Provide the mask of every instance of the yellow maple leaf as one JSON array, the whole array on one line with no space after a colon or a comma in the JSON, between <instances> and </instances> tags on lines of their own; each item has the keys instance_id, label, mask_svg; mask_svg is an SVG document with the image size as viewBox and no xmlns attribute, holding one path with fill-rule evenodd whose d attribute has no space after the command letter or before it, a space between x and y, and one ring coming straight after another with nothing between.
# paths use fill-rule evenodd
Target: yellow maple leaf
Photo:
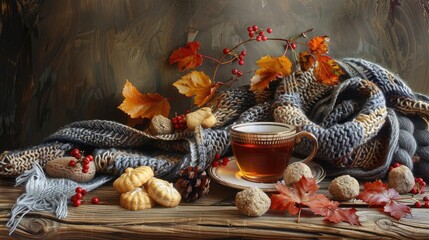
<instances>
[{"instance_id":1,"label":"yellow maple leaf","mask_svg":"<svg viewBox=\"0 0 429 240\"><path fill-rule=\"evenodd\" d=\"M215 93L218 88L223 84L220 83L213 84L208 76L204 72L200 71L193 71L185 75L182 78L172 84L178 89L178 91L182 94L186 95L188 97L194 96L194 103L199 107L203 106Z\"/></svg>"},{"instance_id":2,"label":"yellow maple leaf","mask_svg":"<svg viewBox=\"0 0 429 240\"><path fill-rule=\"evenodd\" d=\"M338 83L339 83L339 76L343 74L343 72L338 64L335 60L328 56L324 55L318 55L317 58L316 65L314 71L315 76L318 81L326 85L334 85Z\"/></svg>"},{"instance_id":3,"label":"yellow maple leaf","mask_svg":"<svg viewBox=\"0 0 429 240\"><path fill-rule=\"evenodd\" d=\"M292 64L289 59L285 56L277 57L273 58L269 56L265 56L258 60L257 65L261 68L256 71L255 76L252 77L251 82L251 91L261 91L269 87L270 82L271 82L279 77L285 77L290 75L292 67Z\"/></svg>"},{"instance_id":4,"label":"yellow maple leaf","mask_svg":"<svg viewBox=\"0 0 429 240\"><path fill-rule=\"evenodd\" d=\"M151 93L143 94L134 86L127 80L126 81L122 93L125 98L121 105L118 108L125 112L132 118L151 118L157 115L162 115L168 117L169 112L171 107L167 99L162 97L159 93Z\"/></svg>"}]
</instances>

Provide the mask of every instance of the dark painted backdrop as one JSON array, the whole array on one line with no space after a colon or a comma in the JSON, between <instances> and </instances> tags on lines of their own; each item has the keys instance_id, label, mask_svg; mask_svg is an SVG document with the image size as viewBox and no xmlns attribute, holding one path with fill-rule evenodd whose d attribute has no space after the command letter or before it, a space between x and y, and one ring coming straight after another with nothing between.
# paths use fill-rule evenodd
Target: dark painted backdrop
<instances>
[{"instance_id":1,"label":"dark painted backdrop","mask_svg":"<svg viewBox=\"0 0 429 240\"><path fill-rule=\"evenodd\" d=\"M173 111L182 112L190 106L190 100L182 98L171 84L181 76L174 67L168 66L168 55L176 48L183 45L190 39L202 42L202 53L216 57L220 55L224 47L233 46L239 41L247 38L247 26L255 24L265 28L270 27L274 29L273 36L289 37L311 27L315 29L312 35L329 35L331 39L330 54L335 57L362 57L381 64L402 76L415 91L429 94L428 76L429 36L429 3L425 0L382 0L378 1L368 0L236 0L232 1L209 0L1 0L0 29L0 150L22 147L37 144L45 137L67 123L87 119L108 119L125 123L128 117L117 108L123 99L121 93L126 78L143 92L158 92L165 96L179 99L173 102ZM247 46L248 53L246 70L255 69L251 63L266 54L281 54L282 46L277 43L253 43ZM230 68L223 68L218 76L228 78ZM239 84L247 84L250 74L244 76ZM208 65L202 69L211 72L213 66Z\"/></svg>"}]
</instances>

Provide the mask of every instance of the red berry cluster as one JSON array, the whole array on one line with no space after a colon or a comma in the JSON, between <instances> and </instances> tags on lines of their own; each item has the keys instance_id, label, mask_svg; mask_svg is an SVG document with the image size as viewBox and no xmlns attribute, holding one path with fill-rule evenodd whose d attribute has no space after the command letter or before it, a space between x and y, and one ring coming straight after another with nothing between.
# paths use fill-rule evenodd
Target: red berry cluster
<instances>
[{"instance_id":1,"label":"red berry cluster","mask_svg":"<svg viewBox=\"0 0 429 240\"><path fill-rule=\"evenodd\" d=\"M403 164L401 164L397 162L396 162L391 166L389 168L389 172L395 168L396 168L402 165Z\"/></svg>"},{"instance_id":2,"label":"red berry cluster","mask_svg":"<svg viewBox=\"0 0 429 240\"><path fill-rule=\"evenodd\" d=\"M74 207L77 207L81 205L82 204L82 200L83 198L88 192L87 190L80 187L77 187L75 190L76 194L71 197L71 201ZM98 204L99 202L99 201L98 197L93 197L91 200L92 203L94 204Z\"/></svg>"},{"instance_id":3,"label":"red berry cluster","mask_svg":"<svg viewBox=\"0 0 429 240\"><path fill-rule=\"evenodd\" d=\"M75 167L79 162L82 166L82 171L83 173L87 173L89 171L90 165L89 165L91 161L95 160L94 159L92 155L88 155L84 157L83 156L83 152L76 148L75 148L70 152L70 156L71 156L77 159L75 160L70 160L69 162L69 166L71 167Z\"/></svg>"},{"instance_id":4,"label":"red berry cluster","mask_svg":"<svg viewBox=\"0 0 429 240\"><path fill-rule=\"evenodd\" d=\"M411 190L410 193L414 194L418 194L426 192L425 191L426 182L421 178L415 178L415 184Z\"/></svg>"},{"instance_id":5,"label":"red berry cluster","mask_svg":"<svg viewBox=\"0 0 429 240\"><path fill-rule=\"evenodd\" d=\"M173 126L176 131L183 130L187 128L186 121L186 116L183 114L179 115L174 116L176 117L171 118L171 120L173 124Z\"/></svg>"},{"instance_id":6,"label":"red berry cluster","mask_svg":"<svg viewBox=\"0 0 429 240\"><path fill-rule=\"evenodd\" d=\"M222 166L226 166L228 163L230 159L227 157L225 157L221 159L221 157L219 153L216 153L215 155L215 159L213 160L212 165L214 167Z\"/></svg>"},{"instance_id":7,"label":"red berry cluster","mask_svg":"<svg viewBox=\"0 0 429 240\"><path fill-rule=\"evenodd\" d=\"M429 208L429 198L428 196L424 196L423 198L424 204L422 202L418 201L415 202L414 206L420 208L418 207L422 207L424 205L425 208Z\"/></svg>"},{"instance_id":8,"label":"red berry cluster","mask_svg":"<svg viewBox=\"0 0 429 240\"><path fill-rule=\"evenodd\" d=\"M259 28L257 25L252 25L254 26L250 26L247 28L248 32L248 36L251 38L255 37L256 41L265 41L268 39L265 35L265 34L264 30L260 29ZM272 28L268 28L267 27L266 32L270 34L273 31ZM256 34L256 38L255 36Z\"/></svg>"}]
</instances>

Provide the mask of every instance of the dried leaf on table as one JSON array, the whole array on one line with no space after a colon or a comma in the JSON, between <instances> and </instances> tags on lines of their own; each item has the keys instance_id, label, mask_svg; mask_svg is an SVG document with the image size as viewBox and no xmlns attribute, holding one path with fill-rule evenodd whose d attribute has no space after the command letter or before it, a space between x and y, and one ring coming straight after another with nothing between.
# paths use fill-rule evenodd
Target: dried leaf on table
<instances>
[{"instance_id":1,"label":"dried leaf on table","mask_svg":"<svg viewBox=\"0 0 429 240\"><path fill-rule=\"evenodd\" d=\"M175 86L181 94L185 94L187 97L194 96L194 103L199 107L203 106L207 101L211 99L215 93L218 88L223 84L219 82L213 85L209 77L203 72L195 71L190 72L192 73L187 74L177 81L172 84Z\"/></svg>"},{"instance_id":2,"label":"dried leaf on table","mask_svg":"<svg viewBox=\"0 0 429 240\"><path fill-rule=\"evenodd\" d=\"M170 56L169 64L179 63L178 64L179 71L185 71L188 69L194 68L200 66L202 63L202 55L198 53L198 51L200 47L200 43L198 42L189 42L186 46L175 50Z\"/></svg>"},{"instance_id":3,"label":"dried leaf on table","mask_svg":"<svg viewBox=\"0 0 429 240\"><path fill-rule=\"evenodd\" d=\"M143 94L134 86L127 80L124 86L122 93L125 98L121 105L118 108L125 112L132 118L151 118L157 115L162 115L168 117L170 109L170 105L167 99L162 97L159 93L151 93Z\"/></svg>"},{"instance_id":4,"label":"dried leaf on table","mask_svg":"<svg viewBox=\"0 0 429 240\"><path fill-rule=\"evenodd\" d=\"M391 216L398 220L403 217L411 213L411 209L406 205L398 202L400 195L396 190L392 188L388 188L388 185L380 180L373 182L363 183L364 190L356 197L359 199L369 204L369 206L384 206L383 211L387 213Z\"/></svg>"}]
</instances>

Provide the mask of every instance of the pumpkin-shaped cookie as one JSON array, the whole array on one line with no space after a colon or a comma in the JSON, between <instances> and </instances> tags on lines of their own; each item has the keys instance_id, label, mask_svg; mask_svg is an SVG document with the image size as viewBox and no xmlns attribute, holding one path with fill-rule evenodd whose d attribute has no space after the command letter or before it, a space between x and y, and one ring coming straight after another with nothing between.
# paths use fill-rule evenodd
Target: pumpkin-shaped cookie
<instances>
[{"instance_id":1,"label":"pumpkin-shaped cookie","mask_svg":"<svg viewBox=\"0 0 429 240\"><path fill-rule=\"evenodd\" d=\"M146 166L142 166L134 169L132 168L127 168L123 174L118 178L114 181L113 185L116 190L120 193L124 193L136 189L136 188L141 186L154 176L154 172L153 171L150 167Z\"/></svg>"},{"instance_id":2,"label":"pumpkin-shaped cookie","mask_svg":"<svg viewBox=\"0 0 429 240\"><path fill-rule=\"evenodd\" d=\"M149 208L151 208L156 205L156 201L155 203L150 197L148 193L142 188L139 187L135 189L125 193L122 193L120 199L120 206L126 209L135 211L136 210L141 210Z\"/></svg>"},{"instance_id":3,"label":"pumpkin-shaped cookie","mask_svg":"<svg viewBox=\"0 0 429 240\"><path fill-rule=\"evenodd\" d=\"M149 182L147 186L147 190L149 194L149 195L154 201L163 206L168 207L174 207L178 206L181 200L181 196L179 192L174 188L173 184L161 179L156 178L152 178Z\"/></svg>"}]
</instances>

